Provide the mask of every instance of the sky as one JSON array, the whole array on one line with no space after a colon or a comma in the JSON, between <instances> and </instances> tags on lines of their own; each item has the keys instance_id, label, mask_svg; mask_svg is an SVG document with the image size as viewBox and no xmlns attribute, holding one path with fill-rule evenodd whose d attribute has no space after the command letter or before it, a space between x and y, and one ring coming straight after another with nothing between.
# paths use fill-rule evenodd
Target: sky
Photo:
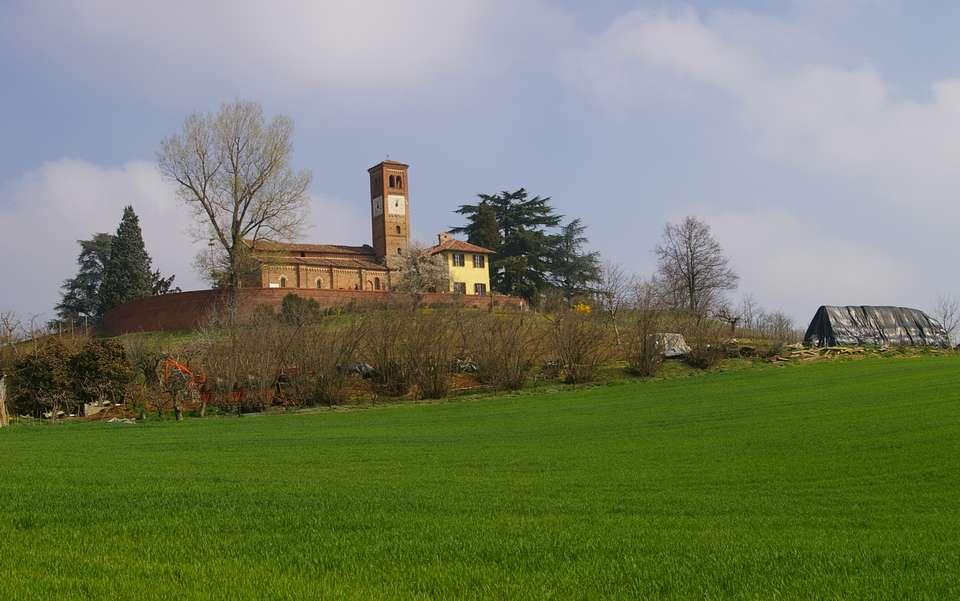
<instances>
[{"instance_id":1,"label":"sky","mask_svg":"<svg viewBox=\"0 0 960 601\"><path fill-rule=\"evenodd\" d=\"M938 294L960 291L956 237L960 208L960 41L955 34L960 2L881 0L756 0L697 2L598 0L425 0L134 2L119 0L4 0L0 2L0 274L0 310L50 317L63 280L76 273L77 240L115 229L125 204L135 206L153 263L185 289L203 288L192 259L205 243L190 236L190 213L154 166L157 148L194 111L215 111L223 101L252 100L295 121L294 165L313 171L310 224L304 242L370 243L367 168L387 157L409 163L413 237L425 242L462 220L452 211L476 195L520 188L551 198L561 214L585 221L592 248L633 274L650 275L656 268L653 252L665 224L693 214L709 223L741 278L733 299L749 293L768 310L784 310L803 327L820 304L882 304L931 308Z\"/></svg>"}]
</instances>

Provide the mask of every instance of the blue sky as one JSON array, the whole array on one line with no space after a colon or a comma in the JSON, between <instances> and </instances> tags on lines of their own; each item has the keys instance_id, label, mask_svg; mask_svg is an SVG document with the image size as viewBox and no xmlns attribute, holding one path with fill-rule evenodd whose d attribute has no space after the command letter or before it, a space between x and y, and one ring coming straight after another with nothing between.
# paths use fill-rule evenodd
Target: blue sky
<instances>
[{"instance_id":1,"label":"blue sky","mask_svg":"<svg viewBox=\"0 0 960 601\"><path fill-rule=\"evenodd\" d=\"M161 138L176 131L186 115L237 98L261 101L268 112L289 115L296 122L295 163L314 172L310 241L360 243L369 241L366 168L387 156L410 163L414 236L425 241L459 221L451 211L480 192L519 188L552 197L562 213L586 221L594 249L633 272L645 276L655 268L651 251L665 222L695 213L710 222L743 279L734 297L750 292L769 309L782 309L804 323L820 304L898 304L929 307L938 293L956 290L957 181L960 175L960 42L955 34L960 4L887 0L675 2L492 0L484 2L437 0L326 2L21 2L0 2L0 191L0 277L7 282L0 305L28 316L51 311L60 282L73 273L78 238L113 229L125 202L137 208L154 262L187 289L202 286L190 263L199 247L186 232L190 217L151 165Z\"/></svg>"}]
</instances>

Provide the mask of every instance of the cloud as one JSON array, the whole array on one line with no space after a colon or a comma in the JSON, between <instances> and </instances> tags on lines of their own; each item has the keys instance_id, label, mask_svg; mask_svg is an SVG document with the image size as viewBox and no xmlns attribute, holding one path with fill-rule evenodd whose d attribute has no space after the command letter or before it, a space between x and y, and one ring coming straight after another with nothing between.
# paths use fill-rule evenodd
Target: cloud
<instances>
[{"instance_id":1,"label":"cloud","mask_svg":"<svg viewBox=\"0 0 960 601\"><path fill-rule=\"evenodd\" d=\"M741 276L739 291L752 293L763 306L785 311L796 319L798 326L803 326L820 304L864 304L862 299L881 299L890 304L909 304L930 300L914 298L914 289L905 284L913 280L915 270L909 262L890 249L866 246L855 241L820 235L813 244L808 234L809 225L788 211L780 209L753 211L728 211L692 206L686 213L696 214L709 223L715 236L723 242L724 250L733 258L735 271ZM673 220L678 220L685 213L677 213Z\"/></svg>"},{"instance_id":2,"label":"cloud","mask_svg":"<svg viewBox=\"0 0 960 601\"><path fill-rule=\"evenodd\" d=\"M52 316L62 282L76 273L77 240L86 239L96 232L114 233L125 205L131 204L139 217L146 247L156 266L165 274L176 273L176 284L186 290L207 287L193 268L193 259L202 244L194 240L190 232L194 229L190 211L177 200L173 188L150 162L134 161L118 166L103 166L80 160L62 159L47 163L0 186L0 252L5 258L0 267L0 281L5 282L2 310L13 310L23 316L42 314L46 319ZM369 221L364 210L321 195L312 200L312 225L305 234L306 239L335 243L361 244L369 240Z\"/></svg>"},{"instance_id":3,"label":"cloud","mask_svg":"<svg viewBox=\"0 0 960 601\"><path fill-rule=\"evenodd\" d=\"M49 318L59 297L59 287L64 280L76 273L77 240L89 238L94 232L115 232L125 205L132 204L140 219L146 247L157 267L167 274L176 273L178 285L188 289L199 283L190 265L196 249L186 232L190 214L175 202L171 189L151 163L134 161L118 167L102 167L82 160L63 159L48 163L0 187L0 251L6 259L0 268L0 281L12 283L4 292L4 310L11 309L25 316L41 314Z\"/></svg>"},{"instance_id":4,"label":"cloud","mask_svg":"<svg viewBox=\"0 0 960 601\"><path fill-rule=\"evenodd\" d=\"M681 106L682 110L712 114L733 123L734 135L720 144L728 155L741 157L742 174L731 174L729 189L717 189L709 205L732 253L756 278L744 278L744 284L776 295L786 288L810 300L812 307L821 302L884 303L899 300L922 305L947 285L957 285L956 276L945 278L958 256L949 242L960 216L955 180L960 167L960 79L933 81L930 96L922 101L905 94L870 64L845 64L811 29L756 13L677 11L634 11L618 18L567 58L573 84L608 110L625 112ZM816 181L822 193L794 190L786 182L761 198L741 198L745 184L772 166L798 180ZM753 205L746 213L729 207Z\"/></svg>"},{"instance_id":5,"label":"cloud","mask_svg":"<svg viewBox=\"0 0 960 601\"><path fill-rule=\"evenodd\" d=\"M157 3L142 3L119 0L54 0L47 2L19 1L0 13L21 49L48 57L84 78L95 77L115 84L119 80L134 82L145 96L166 98L177 95L189 98L199 93L225 89L237 94L276 95L326 92L351 103L394 103L457 88L492 69L507 68L511 62L537 46L528 36L520 36L520 24L551 17L552 12L535 0L450 1L446 0L356 0L341 2L215 0L204 2L181 0Z\"/></svg>"}]
</instances>

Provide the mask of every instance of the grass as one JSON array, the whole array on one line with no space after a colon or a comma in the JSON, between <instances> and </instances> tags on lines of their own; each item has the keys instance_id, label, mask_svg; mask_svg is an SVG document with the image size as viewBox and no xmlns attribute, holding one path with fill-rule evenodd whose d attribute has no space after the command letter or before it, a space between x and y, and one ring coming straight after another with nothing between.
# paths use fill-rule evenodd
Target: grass
<instances>
[{"instance_id":1,"label":"grass","mask_svg":"<svg viewBox=\"0 0 960 601\"><path fill-rule=\"evenodd\" d=\"M0 598L189 599L454 599L458 598L941 599L960 598L960 356L813 363L549 392L345 412L124 424L76 424L19 426L0 431Z\"/></svg>"}]
</instances>

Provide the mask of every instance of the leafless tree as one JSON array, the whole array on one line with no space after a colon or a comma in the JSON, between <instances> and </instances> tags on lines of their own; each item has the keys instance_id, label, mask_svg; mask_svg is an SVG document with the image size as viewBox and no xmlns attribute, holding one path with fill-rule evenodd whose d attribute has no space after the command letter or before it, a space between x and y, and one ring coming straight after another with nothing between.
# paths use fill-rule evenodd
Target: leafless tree
<instances>
[{"instance_id":1,"label":"leafless tree","mask_svg":"<svg viewBox=\"0 0 960 601\"><path fill-rule=\"evenodd\" d=\"M662 241L655 250L658 261L658 273L668 300L678 309L682 309L702 319L721 301L723 293L736 287L738 279L720 245L712 235L709 225L692 216L688 216L679 224L668 223L664 229Z\"/></svg>"},{"instance_id":2,"label":"leafless tree","mask_svg":"<svg viewBox=\"0 0 960 601\"><path fill-rule=\"evenodd\" d=\"M240 283L247 241L268 240L287 240L295 238L305 221L309 201L306 193L312 179L309 171L294 171L291 166L293 122L288 117L276 116L267 124L262 108L258 103L237 101L223 104L217 114L195 113L187 118L180 132L163 140L157 157L161 173L178 184L178 195L195 213L201 238L209 236L227 271L221 275L226 285L236 288Z\"/></svg>"},{"instance_id":3,"label":"leafless tree","mask_svg":"<svg viewBox=\"0 0 960 601\"><path fill-rule=\"evenodd\" d=\"M622 338L618 322L621 311L630 304L632 294L637 284L634 277L627 274L618 264L607 262L601 267L600 279L596 288L596 296L597 308L609 316L613 325L617 344L622 346Z\"/></svg>"},{"instance_id":4,"label":"leafless tree","mask_svg":"<svg viewBox=\"0 0 960 601\"><path fill-rule=\"evenodd\" d=\"M416 294L426 292L445 292L449 290L449 271L443 255L431 255L428 247L420 243L412 243L406 251L401 266L401 279L393 288L398 291Z\"/></svg>"},{"instance_id":5,"label":"leafless tree","mask_svg":"<svg viewBox=\"0 0 960 601\"><path fill-rule=\"evenodd\" d=\"M934 310L934 316L942 325L950 341L954 341L954 335L960 325L960 298L950 293L940 293L935 301Z\"/></svg>"},{"instance_id":6,"label":"leafless tree","mask_svg":"<svg viewBox=\"0 0 960 601\"><path fill-rule=\"evenodd\" d=\"M742 328L746 329L752 332L756 332L758 318L762 312L756 300L752 294L745 294L742 298L735 312L742 318L740 324Z\"/></svg>"}]
</instances>

